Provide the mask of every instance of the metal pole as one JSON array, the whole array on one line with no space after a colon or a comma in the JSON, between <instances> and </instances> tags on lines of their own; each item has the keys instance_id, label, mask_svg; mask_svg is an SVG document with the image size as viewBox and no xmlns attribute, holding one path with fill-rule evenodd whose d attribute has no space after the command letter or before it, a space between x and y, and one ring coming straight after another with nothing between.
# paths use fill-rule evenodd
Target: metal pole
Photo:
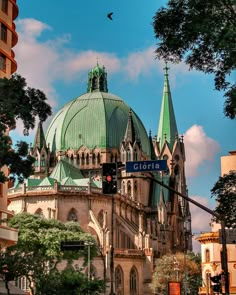
<instances>
[{"instance_id":1,"label":"metal pole","mask_svg":"<svg viewBox=\"0 0 236 295\"><path fill-rule=\"evenodd\" d=\"M90 244L88 244L88 283L90 283ZM88 291L88 294L90 294L90 291Z\"/></svg>"},{"instance_id":2,"label":"metal pole","mask_svg":"<svg viewBox=\"0 0 236 295\"><path fill-rule=\"evenodd\" d=\"M222 260L221 262L225 277L225 295L230 295L229 290L228 269L227 250L225 223L221 216L212 210L208 208L194 200L183 194L177 191L171 187L165 184L161 181L151 177L147 176L136 176L130 175L132 176L122 177L121 177L117 179L122 179L139 178L148 179L153 181L173 192L189 202L192 203L203 210L214 216L219 220L221 221L222 242Z\"/></svg>"},{"instance_id":3,"label":"metal pole","mask_svg":"<svg viewBox=\"0 0 236 295\"><path fill-rule=\"evenodd\" d=\"M114 292L113 288L114 280L114 196L112 193L112 202L111 219L111 240L110 257L110 280L111 284L110 289L110 295L115 295Z\"/></svg>"},{"instance_id":4,"label":"metal pole","mask_svg":"<svg viewBox=\"0 0 236 295\"><path fill-rule=\"evenodd\" d=\"M225 293L226 295L230 294L229 291L229 280L228 271L227 254L227 248L226 237L225 224L224 220L221 220L221 227L222 245L222 259L221 264L222 262L222 267L224 274L225 289Z\"/></svg>"}]
</instances>

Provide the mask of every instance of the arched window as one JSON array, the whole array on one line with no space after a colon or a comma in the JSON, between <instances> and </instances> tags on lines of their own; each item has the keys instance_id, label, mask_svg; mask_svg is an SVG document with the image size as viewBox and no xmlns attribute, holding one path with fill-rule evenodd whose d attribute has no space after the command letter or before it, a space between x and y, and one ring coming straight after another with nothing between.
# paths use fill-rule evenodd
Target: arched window
<instances>
[{"instance_id":1,"label":"arched window","mask_svg":"<svg viewBox=\"0 0 236 295\"><path fill-rule=\"evenodd\" d=\"M84 153L82 153L81 160L81 165L84 165L85 161Z\"/></svg>"},{"instance_id":2,"label":"arched window","mask_svg":"<svg viewBox=\"0 0 236 295\"><path fill-rule=\"evenodd\" d=\"M138 159L137 149L135 147L134 152L134 161L137 161Z\"/></svg>"},{"instance_id":3,"label":"arched window","mask_svg":"<svg viewBox=\"0 0 236 295\"><path fill-rule=\"evenodd\" d=\"M117 266L115 270L115 294L119 295L123 295L124 294L123 277L123 272L120 266Z\"/></svg>"},{"instance_id":4,"label":"arched window","mask_svg":"<svg viewBox=\"0 0 236 295\"><path fill-rule=\"evenodd\" d=\"M132 267L132 268L130 272L130 295L138 295L138 276L137 271L135 267Z\"/></svg>"},{"instance_id":5,"label":"arched window","mask_svg":"<svg viewBox=\"0 0 236 295\"><path fill-rule=\"evenodd\" d=\"M36 167L40 166L38 164L38 157L35 157L35 159L34 166Z\"/></svg>"},{"instance_id":6,"label":"arched window","mask_svg":"<svg viewBox=\"0 0 236 295\"><path fill-rule=\"evenodd\" d=\"M44 154L42 154L41 159L41 167L45 167L45 159Z\"/></svg>"},{"instance_id":7,"label":"arched window","mask_svg":"<svg viewBox=\"0 0 236 295\"><path fill-rule=\"evenodd\" d=\"M41 217L45 217L44 216L43 212L41 208L39 208L35 211L35 215L37 215Z\"/></svg>"},{"instance_id":8,"label":"arched window","mask_svg":"<svg viewBox=\"0 0 236 295\"><path fill-rule=\"evenodd\" d=\"M134 199L137 203L138 197L138 192L137 187L137 183L135 180L134 189Z\"/></svg>"},{"instance_id":9,"label":"arched window","mask_svg":"<svg viewBox=\"0 0 236 295\"><path fill-rule=\"evenodd\" d=\"M127 150L127 161L131 161L131 152L129 148Z\"/></svg>"},{"instance_id":10,"label":"arched window","mask_svg":"<svg viewBox=\"0 0 236 295\"><path fill-rule=\"evenodd\" d=\"M95 160L96 158L94 152L92 155L92 164L96 164Z\"/></svg>"},{"instance_id":11,"label":"arched window","mask_svg":"<svg viewBox=\"0 0 236 295\"><path fill-rule=\"evenodd\" d=\"M101 160L100 152L99 154L98 152L97 159L97 163L100 164Z\"/></svg>"},{"instance_id":12,"label":"arched window","mask_svg":"<svg viewBox=\"0 0 236 295\"><path fill-rule=\"evenodd\" d=\"M208 263L210 262L210 251L211 250L207 249L205 251L205 262Z\"/></svg>"},{"instance_id":13,"label":"arched window","mask_svg":"<svg viewBox=\"0 0 236 295\"><path fill-rule=\"evenodd\" d=\"M72 208L69 213L67 219L67 221L73 221L77 222L78 220L76 212L77 211L73 208Z\"/></svg>"},{"instance_id":14,"label":"arched window","mask_svg":"<svg viewBox=\"0 0 236 295\"><path fill-rule=\"evenodd\" d=\"M89 154L86 154L86 163L88 166L89 162Z\"/></svg>"},{"instance_id":15,"label":"arched window","mask_svg":"<svg viewBox=\"0 0 236 295\"><path fill-rule=\"evenodd\" d=\"M131 183L132 182L128 181L127 186L127 193L128 197L132 198L131 197Z\"/></svg>"}]
</instances>

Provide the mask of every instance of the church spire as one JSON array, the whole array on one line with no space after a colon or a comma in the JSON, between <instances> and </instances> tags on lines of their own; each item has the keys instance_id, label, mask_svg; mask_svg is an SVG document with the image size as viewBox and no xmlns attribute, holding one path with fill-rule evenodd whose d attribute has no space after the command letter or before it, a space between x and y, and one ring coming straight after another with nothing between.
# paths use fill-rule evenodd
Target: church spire
<instances>
[{"instance_id":1,"label":"church spire","mask_svg":"<svg viewBox=\"0 0 236 295\"><path fill-rule=\"evenodd\" d=\"M41 150L44 147L46 147L46 142L43 129L42 124L42 123L40 120L38 126L36 133L34 141L33 148L37 148Z\"/></svg>"},{"instance_id":2,"label":"church spire","mask_svg":"<svg viewBox=\"0 0 236 295\"><path fill-rule=\"evenodd\" d=\"M97 65L92 69L91 70L88 75L88 83L87 92L94 92L99 91L104 92L108 92L107 81L107 73L104 66L101 68L99 65L97 60Z\"/></svg>"},{"instance_id":3,"label":"church spire","mask_svg":"<svg viewBox=\"0 0 236 295\"><path fill-rule=\"evenodd\" d=\"M161 108L159 123L157 136L157 140L159 143L159 147L161 151L165 141L167 141L169 145L169 146L172 150L173 145L178 134L174 111L171 95L168 76L168 69L167 62L164 69L165 73L164 74L164 85L162 101Z\"/></svg>"},{"instance_id":4,"label":"church spire","mask_svg":"<svg viewBox=\"0 0 236 295\"><path fill-rule=\"evenodd\" d=\"M128 120L125 134L124 139L125 142L129 142L133 144L136 138L135 137L135 130L133 121L132 116L132 110L130 109L128 117Z\"/></svg>"}]
</instances>

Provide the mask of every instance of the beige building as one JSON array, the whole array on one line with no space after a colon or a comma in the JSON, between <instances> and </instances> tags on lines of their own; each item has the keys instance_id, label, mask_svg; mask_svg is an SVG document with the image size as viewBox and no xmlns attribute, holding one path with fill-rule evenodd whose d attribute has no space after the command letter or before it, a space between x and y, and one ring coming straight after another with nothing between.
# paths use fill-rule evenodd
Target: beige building
<instances>
[{"instance_id":1,"label":"beige building","mask_svg":"<svg viewBox=\"0 0 236 295\"><path fill-rule=\"evenodd\" d=\"M15 0L0 0L0 63L0 78L6 77L7 78L16 71L17 66L16 62L14 58L14 53L12 49L16 44L18 39L16 34L14 21L18 14L18 7ZM1 247L6 247L16 242L17 240L17 231L8 227L7 227L5 223L1 222L0 227L0 243ZM8 183L0 184L0 220L9 219L13 215L11 211L7 210L8 201L7 196ZM8 169L5 168L4 171L7 175Z\"/></svg>"},{"instance_id":2,"label":"beige building","mask_svg":"<svg viewBox=\"0 0 236 295\"><path fill-rule=\"evenodd\" d=\"M221 265L221 258L222 244L219 243L219 234L220 224L212 223L212 231L208 233L201 234L197 239L201 244L202 270L202 274L203 284L200 290L199 294L204 295L213 294L211 288L210 277L221 273L222 270ZM229 277L230 295L236 294L236 246L235 241L231 244L227 244L227 251L228 265ZM221 157L221 176L228 173L232 170L236 170L236 151L232 151L227 155ZM234 241L233 238L230 240Z\"/></svg>"},{"instance_id":3,"label":"beige building","mask_svg":"<svg viewBox=\"0 0 236 295\"><path fill-rule=\"evenodd\" d=\"M148 135L139 117L120 97L108 92L107 72L97 64L89 73L88 80L87 92L66 104L54 117L45 134L40 122L30 153L36 158L34 175L25 181L24 185L17 185L13 188L9 189L8 196L11 202L8 208L16 213L27 212L38 214L47 218L55 218L64 222L71 220L78 222L85 231L93 235L101 250L101 256L92 261L91 273L96 276L102 278L105 271L108 282L107 294L111 293L112 287L116 295L148 295L152 293L149 287L156 262L161 255L175 251L183 251L186 244L188 249L192 249L191 238L191 225L187 236L184 227L185 219L191 220L188 202L156 183L156 179L174 188L183 194L187 195L187 188L185 176L185 155L183 138L178 135L168 77L168 68L165 68L164 86L158 130L155 137ZM118 164L118 192L112 196L102 194L102 173L101 164L110 162ZM151 172L153 167L146 172L127 172L125 168L126 162L139 161L147 166L151 160L167 160L167 168L163 171ZM114 256L111 253L114 246ZM114 268L112 263L114 257Z\"/></svg>"}]
</instances>

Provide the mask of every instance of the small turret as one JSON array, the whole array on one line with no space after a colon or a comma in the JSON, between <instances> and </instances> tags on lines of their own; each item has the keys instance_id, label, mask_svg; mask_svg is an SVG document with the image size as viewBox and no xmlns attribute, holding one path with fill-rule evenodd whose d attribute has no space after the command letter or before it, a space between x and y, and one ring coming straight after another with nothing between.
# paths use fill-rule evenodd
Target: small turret
<instances>
[{"instance_id":1,"label":"small turret","mask_svg":"<svg viewBox=\"0 0 236 295\"><path fill-rule=\"evenodd\" d=\"M98 64L92 69L91 70L88 75L88 83L87 92L96 92L94 91L108 92L107 81L107 74L103 65L102 69Z\"/></svg>"}]
</instances>

